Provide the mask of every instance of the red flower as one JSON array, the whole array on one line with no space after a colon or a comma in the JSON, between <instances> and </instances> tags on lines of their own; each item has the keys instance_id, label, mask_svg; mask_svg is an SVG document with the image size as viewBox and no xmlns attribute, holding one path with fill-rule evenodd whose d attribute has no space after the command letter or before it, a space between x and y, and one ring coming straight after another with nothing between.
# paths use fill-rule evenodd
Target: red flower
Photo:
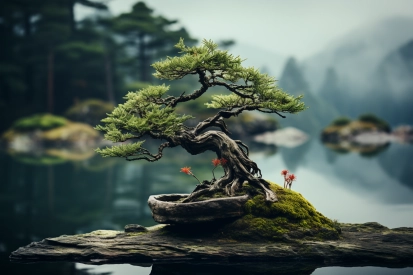
<instances>
[{"instance_id":1,"label":"red flower","mask_svg":"<svg viewBox=\"0 0 413 275\"><path fill-rule=\"evenodd\" d=\"M289 172L289 171L285 169L281 171L281 175L283 175L285 177Z\"/></svg>"},{"instance_id":2,"label":"red flower","mask_svg":"<svg viewBox=\"0 0 413 275\"><path fill-rule=\"evenodd\" d=\"M185 167L181 168L180 172L182 172L188 175L192 175L191 168L192 167Z\"/></svg>"},{"instance_id":3,"label":"red flower","mask_svg":"<svg viewBox=\"0 0 413 275\"><path fill-rule=\"evenodd\" d=\"M220 162L222 166L226 164L228 161L227 159L223 158L222 159L221 157Z\"/></svg>"},{"instance_id":4,"label":"red flower","mask_svg":"<svg viewBox=\"0 0 413 275\"><path fill-rule=\"evenodd\" d=\"M289 176L288 174L288 180L291 182L295 180L296 180L296 176L294 174L290 174Z\"/></svg>"},{"instance_id":5,"label":"red flower","mask_svg":"<svg viewBox=\"0 0 413 275\"><path fill-rule=\"evenodd\" d=\"M215 159L212 160L212 165L213 163L214 167L216 167L221 164L221 163L220 159L215 158Z\"/></svg>"}]
</instances>

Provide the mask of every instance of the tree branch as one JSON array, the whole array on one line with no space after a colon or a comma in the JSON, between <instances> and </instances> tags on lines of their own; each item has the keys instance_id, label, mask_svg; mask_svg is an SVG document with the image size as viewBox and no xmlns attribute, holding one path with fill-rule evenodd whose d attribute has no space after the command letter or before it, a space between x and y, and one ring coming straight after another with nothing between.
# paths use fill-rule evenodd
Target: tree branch
<instances>
[{"instance_id":1,"label":"tree branch","mask_svg":"<svg viewBox=\"0 0 413 275\"><path fill-rule=\"evenodd\" d=\"M220 81L218 81L214 79L214 81L209 83L212 86L222 86L226 88L235 94L243 98L248 98L252 100L254 102L255 100L254 95L247 95L238 91L239 89L243 90L249 88L250 88L250 86L234 85L230 85L224 82Z\"/></svg>"},{"instance_id":2,"label":"tree branch","mask_svg":"<svg viewBox=\"0 0 413 275\"><path fill-rule=\"evenodd\" d=\"M283 115L278 112L273 110L269 111L258 108L259 109L255 109L257 110L264 113L274 113L278 115L283 118L285 118L287 117Z\"/></svg>"},{"instance_id":3,"label":"tree branch","mask_svg":"<svg viewBox=\"0 0 413 275\"><path fill-rule=\"evenodd\" d=\"M196 136L197 135L201 132L207 128L212 127L217 127L221 129L221 131L228 135L232 134L230 133L224 120L221 119L223 118L218 117L218 119L214 120L215 116L213 117L211 117L199 123L198 124L194 129L193 132Z\"/></svg>"},{"instance_id":4,"label":"tree branch","mask_svg":"<svg viewBox=\"0 0 413 275\"><path fill-rule=\"evenodd\" d=\"M205 120L199 123L198 124L193 131L195 135L199 134L200 132L209 127L211 127L215 126L220 128L224 133L229 134L231 134L230 133L223 119L224 118L230 118L230 117L239 115L241 113L246 110L255 110L256 108L249 106L245 106L241 107L236 110L230 111L226 111L222 110L218 112L215 116L208 118Z\"/></svg>"},{"instance_id":5,"label":"tree branch","mask_svg":"<svg viewBox=\"0 0 413 275\"><path fill-rule=\"evenodd\" d=\"M184 93L179 96L180 97L175 97L169 104L169 106L174 107L176 107L177 104L181 102L185 102L191 100L193 100L199 97L204 93L206 92L209 87L205 80L206 76L205 72L200 69L197 69L196 71L199 76L199 81L202 85L202 87L198 90L197 90L190 94L185 96Z\"/></svg>"},{"instance_id":6,"label":"tree branch","mask_svg":"<svg viewBox=\"0 0 413 275\"><path fill-rule=\"evenodd\" d=\"M249 154L249 149L247 145L245 144L240 140L234 140L245 154L248 158ZM247 151L244 151L245 150Z\"/></svg>"},{"instance_id":7,"label":"tree branch","mask_svg":"<svg viewBox=\"0 0 413 275\"><path fill-rule=\"evenodd\" d=\"M158 149L158 153L156 155L152 154L146 149L141 149L141 155L144 155L139 157L133 158L126 157L127 162L128 161L141 160L141 159L146 160L150 162L153 162L159 160L163 155L163 149L170 146L169 142L165 142L160 145Z\"/></svg>"}]
</instances>

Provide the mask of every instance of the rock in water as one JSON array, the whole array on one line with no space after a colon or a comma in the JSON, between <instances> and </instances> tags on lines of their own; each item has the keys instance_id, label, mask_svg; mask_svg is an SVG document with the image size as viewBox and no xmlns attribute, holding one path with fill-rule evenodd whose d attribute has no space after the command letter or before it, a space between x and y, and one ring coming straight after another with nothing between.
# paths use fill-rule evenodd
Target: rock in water
<instances>
[{"instance_id":1,"label":"rock in water","mask_svg":"<svg viewBox=\"0 0 413 275\"><path fill-rule=\"evenodd\" d=\"M135 224L128 224L130 225L126 225L124 229L125 229L125 232L147 232L148 230L147 228L141 225Z\"/></svg>"}]
</instances>

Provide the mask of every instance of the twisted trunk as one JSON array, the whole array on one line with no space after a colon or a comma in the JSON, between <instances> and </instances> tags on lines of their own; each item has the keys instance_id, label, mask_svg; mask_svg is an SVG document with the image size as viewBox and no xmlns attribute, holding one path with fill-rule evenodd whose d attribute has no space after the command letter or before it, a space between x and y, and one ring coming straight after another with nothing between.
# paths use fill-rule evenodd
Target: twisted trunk
<instances>
[{"instance_id":1,"label":"twisted trunk","mask_svg":"<svg viewBox=\"0 0 413 275\"><path fill-rule=\"evenodd\" d=\"M171 142L175 145L180 145L188 152L193 155L199 154L209 150L215 152L218 158L223 158L228 161L223 166L225 172L224 176L208 185L204 184L196 189L185 201L191 201L202 195L208 194L212 194L219 191L223 191L229 196L234 196L236 192L240 189L245 181L263 191L267 200L272 202L277 201L277 195L271 190L268 182L261 178L261 172L256 163L249 159L246 145L232 139L224 133L220 131L209 130L198 135L191 131L184 131L179 135L172 138Z\"/></svg>"}]
</instances>

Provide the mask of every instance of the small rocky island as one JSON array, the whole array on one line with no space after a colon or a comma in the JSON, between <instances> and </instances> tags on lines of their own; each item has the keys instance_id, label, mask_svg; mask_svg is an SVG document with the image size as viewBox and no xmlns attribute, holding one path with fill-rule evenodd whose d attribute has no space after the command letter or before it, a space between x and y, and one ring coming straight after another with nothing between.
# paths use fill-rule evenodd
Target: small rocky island
<instances>
[{"instance_id":1,"label":"small rocky island","mask_svg":"<svg viewBox=\"0 0 413 275\"><path fill-rule=\"evenodd\" d=\"M210 223L164 224L146 228L139 225L127 225L124 232L107 230L100 230L85 234L55 237L32 243L13 252L9 259L14 262L65 261L79 262L91 264L130 263L141 265L155 264L159 268L178 263L218 264L241 264L247 262L280 263L275 267L268 267L273 271L278 268L285 270L291 267L290 262L299 263L312 270L318 267L335 265L413 267L413 228L406 227L391 229L374 222L359 224L340 224L327 218L320 213L299 193L271 183L271 187L278 196L278 202L267 202L262 194L258 194L247 200L239 217ZM244 189L248 191L249 186L247 184Z\"/></svg>"},{"instance_id":2,"label":"small rocky island","mask_svg":"<svg viewBox=\"0 0 413 275\"><path fill-rule=\"evenodd\" d=\"M101 143L103 139L100 134L89 125L85 123L72 121L63 117L45 113L46 114L35 114L27 117L23 117L13 123L9 129L0 135L0 147L6 151L15 158L24 162L51 165L49 164L60 163L70 159L74 161L87 159L93 156L93 152L91 149Z\"/></svg>"},{"instance_id":3,"label":"small rocky island","mask_svg":"<svg viewBox=\"0 0 413 275\"><path fill-rule=\"evenodd\" d=\"M325 146L335 151L343 153L350 152L355 152L364 155L371 155L376 154L386 149L394 138L391 134L391 129L388 123L372 114L363 114L358 119L352 120L346 117L340 117L332 121L331 124L324 128L321 134L321 140Z\"/></svg>"}]
</instances>

